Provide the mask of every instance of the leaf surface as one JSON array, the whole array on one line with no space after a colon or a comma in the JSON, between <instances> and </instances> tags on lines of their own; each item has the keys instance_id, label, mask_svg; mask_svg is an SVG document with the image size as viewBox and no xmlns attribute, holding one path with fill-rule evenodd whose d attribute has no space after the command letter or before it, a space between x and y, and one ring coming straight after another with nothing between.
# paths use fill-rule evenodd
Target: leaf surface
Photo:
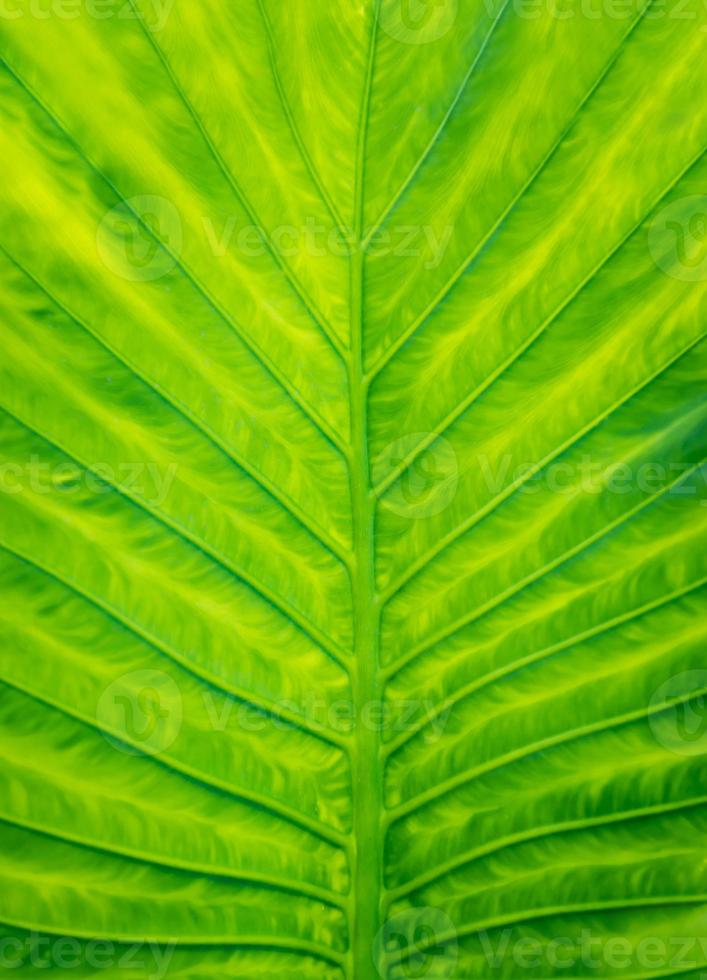
<instances>
[{"instance_id":1,"label":"leaf surface","mask_svg":"<svg viewBox=\"0 0 707 980\"><path fill-rule=\"evenodd\" d=\"M75 976L119 975L133 947L143 955L140 976L333 979L700 976L706 952L705 650L707 195L707 90L705 5L495 3L481 0L321 2L132 0L124 4L39 7L20 3L2 15L0 361L0 837L0 945L19 975L63 967L57 944L70 940ZM694 937L678 959L675 937Z\"/></svg>"}]
</instances>

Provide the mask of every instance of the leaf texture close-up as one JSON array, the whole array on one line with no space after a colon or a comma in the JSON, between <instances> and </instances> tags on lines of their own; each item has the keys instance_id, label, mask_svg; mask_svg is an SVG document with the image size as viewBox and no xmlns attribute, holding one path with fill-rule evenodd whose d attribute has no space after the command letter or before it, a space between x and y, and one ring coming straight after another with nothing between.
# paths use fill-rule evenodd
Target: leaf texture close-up
<instances>
[{"instance_id":1,"label":"leaf texture close-up","mask_svg":"<svg viewBox=\"0 0 707 980\"><path fill-rule=\"evenodd\" d=\"M707 975L707 548L707 5L701 0L3 0L0 10L0 335L0 968L12 975L267 980L703 978Z\"/></svg>"}]
</instances>

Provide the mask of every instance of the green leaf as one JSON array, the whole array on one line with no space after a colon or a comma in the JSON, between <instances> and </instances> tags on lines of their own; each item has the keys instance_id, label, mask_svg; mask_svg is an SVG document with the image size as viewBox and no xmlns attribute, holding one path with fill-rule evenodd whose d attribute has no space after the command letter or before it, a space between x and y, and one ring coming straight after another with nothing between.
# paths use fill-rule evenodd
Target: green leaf
<instances>
[{"instance_id":1,"label":"green leaf","mask_svg":"<svg viewBox=\"0 0 707 980\"><path fill-rule=\"evenodd\" d=\"M707 967L707 783L705 364L707 360L707 8L697 0L565 0L240 0L6 0L2 12L0 324L0 626L0 962L19 976L70 969L74 975L325 980L700 976Z\"/></svg>"}]
</instances>

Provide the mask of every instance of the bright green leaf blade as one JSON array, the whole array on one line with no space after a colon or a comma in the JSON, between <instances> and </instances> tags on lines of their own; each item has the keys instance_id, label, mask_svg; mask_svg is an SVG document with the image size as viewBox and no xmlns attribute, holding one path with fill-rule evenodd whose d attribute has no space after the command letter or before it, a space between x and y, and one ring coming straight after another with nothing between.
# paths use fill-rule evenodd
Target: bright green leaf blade
<instances>
[{"instance_id":1,"label":"bright green leaf blade","mask_svg":"<svg viewBox=\"0 0 707 980\"><path fill-rule=\"evenodd\" d=\"M706 10L699 2L555 5L479 0L242 1L135 0L37 6L20 2L0 15L3 185L0 191L0 591L0 954L19 977L70 969L76 977L122 976L131 955L145 977L329 980L604 977L697 979L707 966L705 651L707 160Z\"/></svg>"}]
</instances>

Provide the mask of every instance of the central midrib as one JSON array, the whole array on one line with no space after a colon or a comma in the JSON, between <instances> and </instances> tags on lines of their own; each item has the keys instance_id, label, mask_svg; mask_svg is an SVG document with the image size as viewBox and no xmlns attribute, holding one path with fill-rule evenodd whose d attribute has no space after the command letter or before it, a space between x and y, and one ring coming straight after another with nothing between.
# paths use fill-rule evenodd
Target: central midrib
<instances>
[{"instance_id":1,"label":"central midrib","mask_svg":"<svg viewBox=\"0 0 707 980\"><path fill-rule=\"evenodd\" d=\"M367 476L368 460L366 433L366 395L359 366L355 364L350 373L353 383L351 402L356 411L352 415L352 475L351 482L354 534L354 558L352 570L353 608L355 637L352 681L355 726L352 759L353 823L353 879L352 902L351 976L357 980L367 980L374 975L372 958L375 938L379 928L382 885L381 832L382 799L379 734L376 724L381 697L378 657L379 601L375 591L374 572L374 501Z\"/></svg>"},{"instance_id":2,"label":"central midrib","mask_svg":"<svg viewBox=\"0 0 707 980\"><path fill-rule=\"evenodd\" d=\"M368 449L368 387L364 371L363 312L363 271L364 237L363 233L364 177L367 129L380 0L375 0L372 13L371 35L364 82L357 141L354 199L354 246L351 257L350 294L350 355L348 369L351 429L350 484L353 525L353 560L351 572L354 626L354 650L352 680L355 725L352 758L353 826L353 876L351 898L349 973L352 980L372 980L377 972L373 963L375 941L381 924L382 872L382 777L379 733L374 722L382 699L379 668L379 649L380 606L375 586L375 499L371 485Z\"/></svg>"}]
</instances>

